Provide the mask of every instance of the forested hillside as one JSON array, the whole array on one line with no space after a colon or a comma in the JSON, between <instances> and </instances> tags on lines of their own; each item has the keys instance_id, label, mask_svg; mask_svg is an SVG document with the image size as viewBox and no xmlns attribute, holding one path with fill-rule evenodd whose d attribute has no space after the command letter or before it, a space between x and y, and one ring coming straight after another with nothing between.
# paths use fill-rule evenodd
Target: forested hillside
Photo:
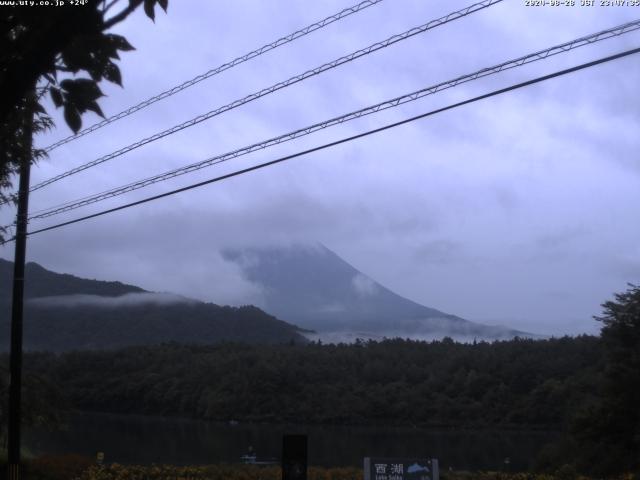
<instances>
[{"instance_id":1,"label":"forested hillside","mask_svg":"<svg viewBox=\"0 0 640 480\"><path fill-rule=\"evenodd\" d=\"M68 274L63 274L51 271L34 262L28 262L25 267L25 297L30 298L69 295L96 295L114 297L132 293L142 293L146 291L141 288L115 281L105 281L81 278ZM0 258L0 284L8 287L12 286L13 264L14 263ZM1 288L0 293L0 300L10 300L12 288Z\"/></svg>"},{"instance_id":2,"label":"forested hillside","mask_svg":"<svg viewBox=\"0 0 640 480\"><path fill-rule=\"evenodd\" d=\"M170 341L198 344L209 344L221 341L257 343L307 342L296 326L284 322L253 306L233 307L216 305L174 295L148 292L136 286L115 282L86 279L50 271L35 263L26 264L25 283L25 298L24 345L26 350L41 350L58 351L119 348L134 345L155 345ZM2 288L0 292L0 351L8 350L11 288ZM0 259L0 285L11 285L13 263Z\"/></svg>"},{"instance_id":3,"label":"forested hillside","mask_svg":"<svg viewBox=\"0 0 640 480\"><path fill-rule=\"evenodd\" d=\"M107 412L176 415L219 420L337 423L376 423L410 425L508 426L521 425L559 429L571 413L595 394L594 385L602 356L598 338L584 336L546 340L517 340L492 343L460 344L447 340L430 343L400 340L350 345L258 345L222 344L214 346L188 346L170 344L154 347L137 347L114 351L79 352L62 354L30 354L25 361L26 367L50 380L66 392L72 405L79 409Z\"/></svg>"},{"instance_id":4,"label":"forested hillside","mask_svg":"<svg viewBox=\"0 0 640 480\"><path fill-rule=\"evenodd\" d=\"M164 304L151 302L131 305L121 304L117 308L84 304L71 307L27 303L24 331L25 349L59 351L95 349L112 349L135 345L155 345L170 341L199 344L210 344L222 341L233 341L251 343L266 343L307 342L294 326L279 320L253 306L237 307L221 306L201 302ZM7 350L9 343L9 306L0 302L0 315L4 313L0 326L0 350Z\"/></svg>"}]
</instances>

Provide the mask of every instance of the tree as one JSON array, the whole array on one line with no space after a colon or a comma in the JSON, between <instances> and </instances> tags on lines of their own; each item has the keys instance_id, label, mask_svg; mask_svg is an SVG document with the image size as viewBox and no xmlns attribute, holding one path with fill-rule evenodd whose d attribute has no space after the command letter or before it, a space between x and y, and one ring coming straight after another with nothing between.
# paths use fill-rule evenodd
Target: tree
<instances>
[{"instance_id":1,"label":"tree","mask_svg":"<svg viewBox=\"0 0 640 480\"><path fill-rule=\"evenodd\" d=\"M97 101L103 95L98 85L103 79L122 86L122 77L116 62L120 52L135 49L123 36L107 33L109 29L123 21L141 5L149 18L154 19L156 4L166 11L169 0L85 0L83 5L69 5L58 7L5 6L0 9L0 117L0 203L9 200L5 193L12 185L12 176L17 173L21 159L28 155L32 161L44 155L44 151L31 151L24 139L25 122L32 122L31 130L35 133L52 127L53 123L40 102L48 94L57 108L63 108L65 121L76 134L82 127L82 115L89 110L104 116ZM0 241L4 232L0 230Z\"/></svg>"},{"instance_id":2,"label":"tree","mask_svg":"<svg viewBox=\"0 0 640 480\"><path fill-rule=\"evenodd\" d=\"M640 287L630 283L626 292L615 294L615 300L608 301L603 304L603 315L595 318L602 323L601 337L605 358L600 401L577 418L574 431L583 459L583 469L600 474L612 474L636 471L640 471Z\"/></svg>"},{"instance_id":3,"label":"tree","mask_svg":"<svg viewBox=\"0 0 640 480\"><path fill-rule=\"evenodd\" d=\"M611 437L611 442L619 448L621 466L627 470L640 469L640 287L630 284L626 292L615 295L615 301L609 301L603 304L604 316L596 318L603 323L601 335L605 352L605 413Z\"/></svg>"},{"instance_id":4,"label":"tree","mask_svg":"<svg viewBox=\"0 0 640 480\"><path fill-rule=\"evenodd\" d=\"M166 11L168 0L128 0L126 7L121 6L127 0L77 0L75 5L63 5L68 0L57 0L61 5L54 7L37 5L22 5L21 1L11 8L2 8L0 16L0 142L0 200L3 204L7 198L1 191L11 187L12 175L19 172L20 177L17 222L11 329L12 333L10 371L8 438L9 477L19 479L20 465L20 440L22 329L22 299L23 293L30 164L45 152L32 150L32 138L34 133L54 125L41 103L44 95L49 94L55 106L63 108L65 121L76 134L82 126L81 116L88 110L104 116L97 102L103 94L97 84L104 79L121 85L121 74L115 62L119 57L119 52L134 49L123 36L106 33L110 28L124 20L142 4L148 17L153 19L156 3ZM0 228L0 242L6 231ZM112 15L108 12L115 7L118 12Z\"/></svg>"},{"instance_id":5,"label":"tree","mask_svg":"<svg viewBox=\"0 0 640 480\"><path fill-rule=\"evenodd\" d=\"M62 390L52 381L38 374L30 373L25 376L23 387L24 392L23 401L23 406L21 410L22 424L32 427L40 427L52 430L62 426L70 412L70 408ZM8 400L9 370L4 364L3 358L0 362L0 449L7 449L7 434Z\"/></svg>"}]
</instances>

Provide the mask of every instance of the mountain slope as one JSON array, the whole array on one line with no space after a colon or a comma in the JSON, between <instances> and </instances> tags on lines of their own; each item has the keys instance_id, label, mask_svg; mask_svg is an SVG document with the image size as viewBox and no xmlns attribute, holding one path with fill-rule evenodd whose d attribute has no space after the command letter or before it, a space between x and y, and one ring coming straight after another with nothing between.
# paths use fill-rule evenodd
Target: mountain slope
<instances>
[{"instance_id":1,"label":"mountain slope","mask_svg":"<svg viewBox=\"0 0 640 480\"><path fill-rule=\"evenodd\" d=\"M29 263L26 268L25 281L26 300L25 305L24 340L26 349L62 351L66 350L115 348L132 345L150 345L168 342L207 344L223 341L262 343L305 342L296 327L280 320L255 307L224 307L197 301L174 295L148 292L138 287L121 283L90 280L49 271L35 263ZM12 263L0 259L0 350L8 349Z\"/></svg>"},{"instance_id":2,"label":"mountain slope","mask_svg":"<svg viewBox=\"0 0 640 480\"><path fill-rule=\"evenodd\" d=\"M117 282L113 282L85 279L71 275L52 272L33 262L28 262L25 266L25 298L29 298L64 295L73 295L80 294L105 296L112 297L124 295L130 293L142 293L146 291L141 288ZM0 299L11 299L11 286L13 271L13 263L0 258Z\"/></svg>"},{"instance_id":3,"label":"mountain slope","mask_svg":"<svg viewBox=\"0 0 640 480\"><path fill-rule=\"evenodd\" d=\"M381 335L392 336L420 336L435 337L447 335L455 337L474 337L492 339L531 335L502 327L478 324L411 301L391 291L360 272L326 247L318 245L281 248L229 250L222 253L226 259L239 265L248 280L263 288L264 309L287 321L322 332L358 332L373 337Z\"/></svg>"}]
</instances>

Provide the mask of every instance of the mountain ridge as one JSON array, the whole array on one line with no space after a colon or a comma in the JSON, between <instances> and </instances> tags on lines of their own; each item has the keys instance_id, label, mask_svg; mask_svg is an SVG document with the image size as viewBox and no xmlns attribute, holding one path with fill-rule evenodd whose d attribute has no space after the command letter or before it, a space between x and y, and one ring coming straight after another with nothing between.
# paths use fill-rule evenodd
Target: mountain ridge
<instances>
[{"instance_id":1,"label":"mountain ridge","mask_svg":"<svg viewBox=\"0 0 640 480\"><path fill-rule=\"evenodd\" d=\"M108 281L82 278L70 274L53 272L34 262L26 262L25 267L25 277L30 280L25 282L25 298L32 298L36 297L81 294L108 296L119 296L129 293L143 293L148 292L139 287L116 281ZM13 273L13 262L0 258L0 278L3 282L8 281L10 286ZM0 296L10 298L11 291L9 287L4 294L0 291Z\"/></svg>"},{"instance_id":2,"label":"mountain ridge","mask_svg":"<svg viewBox=\"0 0 640 480\"><path fill-rule=\"evenodd\" d=\"M59 351L89 349L110 349L136 345L153 345L168 342L178 342L192 344L208 344L226 341L253 343L268 343L307 342L296 326L283 321L253 306L234 307L217 305L174 295L150 292L136 286L122 283L85 279L71 275L53 272L31 261L25 268L25 300L24 344L26 349ZM0 351L8 347L11 288L0 290ZM0 285L11 285L13 263L0 258Z\"/></svg>"},{"instance_id":3,"label":"mountain ridge","mask_svg":"<svg viewBox=\"0 0 640 480\"><path fill-rule=\"evenodd\" d=\"M517 336L532 337L536 335L500 326L476 323L402 297L361 272L323 244L310 245L293 245L286 247L267 247L223 250L222 254L225 259L238 265L248 281L262 289L264 302L261 307L286 321L327 334L361 332L371 338L385 337L430 338L441 338L446 335L458 339L505 339Z\"/></svg>"}]
</instances>

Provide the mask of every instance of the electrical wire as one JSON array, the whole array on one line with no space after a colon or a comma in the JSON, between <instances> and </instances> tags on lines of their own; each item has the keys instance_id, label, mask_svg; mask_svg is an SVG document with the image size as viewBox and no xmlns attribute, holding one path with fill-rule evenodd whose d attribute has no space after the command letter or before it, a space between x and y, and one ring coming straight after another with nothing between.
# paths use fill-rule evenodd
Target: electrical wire
<instances>
[{"instance_id":1,"label":"electrical wire","mask_svg":"<svg viewBox=\"0 0 640 480\"><path fill-rule=\"evenodd\" d=\"M27 235L32 235L56 229L153 201L207 185L267 167L322 150L365 137L415 121L482 100L522 88L608 62L635 54L640 53L640 48L635 48L620 53L582 64L500 89L434 110L352 136L347 137L306 150L220 176L167 192L123 205L40 229L28 232Z\"/></svg>"},{"instance_id":2,"label":"electrical wire","mask_svg":"<svg viewBox=\"0 0 640 480\"><path fill-rule=\"evenodd\" d=\"M329 25L335 22L383 1L384 0L365 0L358 4L344 9L339 12L307 26L292 33L223 64L180 84L162 92L99 122L84 129L73 135L68 136L48 146L44 150L49 152L60 146L80 138L118 120L122 119L159 101L174 95L198 83L277 48Z\"/></svg>"},{"instance_id":3,"label":"electrical wire","mask_svg":"<svg viewBox=\"0 0 640 480\"><path fill-rule=\"evenodd\" d=\"M173 134L245 104L324 72L394 44L484 9L503 1L504 0L485 0L456 11L422 25L392 36L383 41L374 44L295 76L213 110L198 116L180 124L129 145L118 150L41 182L31 187L30 193L62 179L113 159L147 144Z\"/></svg>"},{"instance_id":4,"label":"electrical wire","mask_svg":"<svg viewBox=\"0 0 640 480\"><path fill-rule=\"evenodd\" d=\"M260 142L209 158L205 160L105 191L34 212L28 220L43 219L124 194L150 185L186 174L214 165L260 150L305 136L320 130L401 105L458 85L537 61L590 44L640 29L640 19L542 50L461 76L355 111L321 122Z\"/></svg>"}]
</instances>

